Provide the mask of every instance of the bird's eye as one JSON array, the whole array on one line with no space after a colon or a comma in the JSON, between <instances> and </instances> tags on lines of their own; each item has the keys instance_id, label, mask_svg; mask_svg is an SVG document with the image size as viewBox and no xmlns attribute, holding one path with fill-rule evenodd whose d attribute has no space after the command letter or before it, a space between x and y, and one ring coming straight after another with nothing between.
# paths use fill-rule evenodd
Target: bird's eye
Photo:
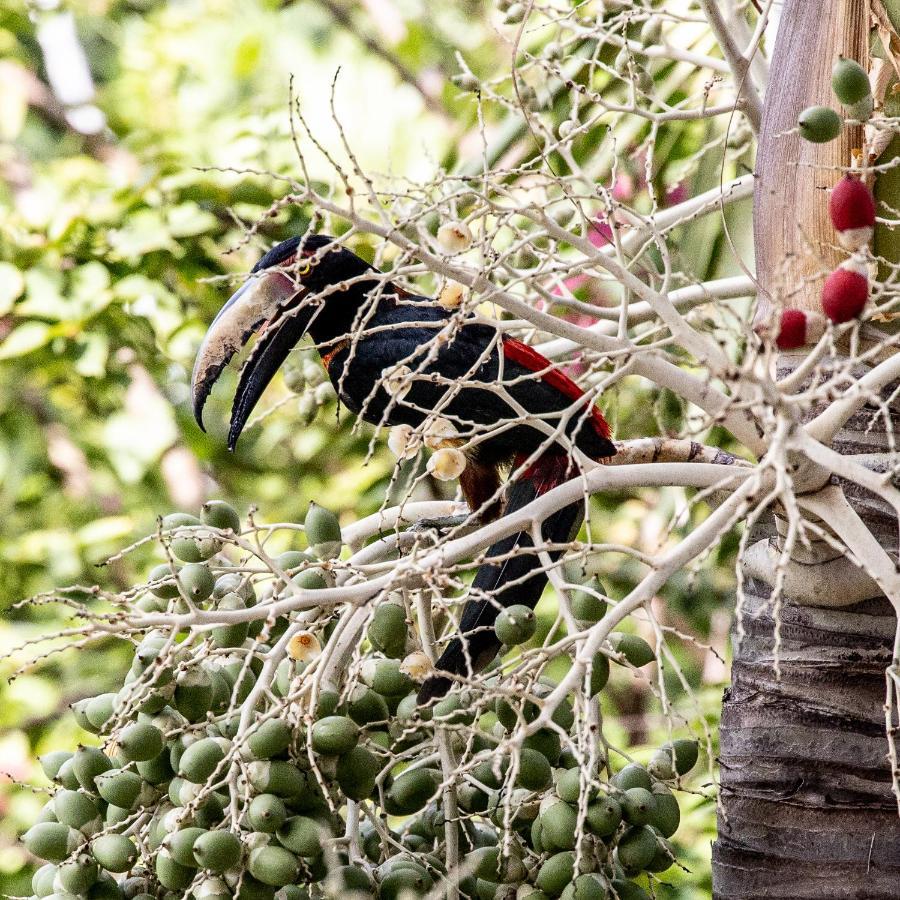
<instances>
[{"instance_id":1,"label":"bird's eye","mask_svg":"<svg viewBox=\"0 0 900 900\"><path fill-rule=\"evenodd\" d=\"M305 260L298 260L296 264L295 269L297 275L302 276L308 274L311 268L311 261L307 259Z\"/></svg>"}]
</instances>

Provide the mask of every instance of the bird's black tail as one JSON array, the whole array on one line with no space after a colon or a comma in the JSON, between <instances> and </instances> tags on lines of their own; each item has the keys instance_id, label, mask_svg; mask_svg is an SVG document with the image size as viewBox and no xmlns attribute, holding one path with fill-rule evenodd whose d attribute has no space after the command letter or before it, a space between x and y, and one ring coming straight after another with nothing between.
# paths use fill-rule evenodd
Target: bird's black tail
<instances>
[{"instance_id":1,"label":"bird's black tail","mask_svg":"<svg viewBox=\"0 0 900 900\"><path fill-rule=\"evenodd\" d=\"M535 607L548 580L529 533L519 532L498 541L489 548L487 557L498 562L487 562L479 567L471 588L472 597L465 606L460 624L460 635L452 640L435 664L438 673L428 678L420 689L417 702L424 704L446 694L453 682L451 675L471 675L484 669L495 657L501 646L493 626L500 609L518 604ZM508 487L504 514L515 512L566 480L572 468L571 457L561 453L545 453ZM567 543L583 519L583 503L579 502L562 508L544 519L541 530L544 542L554 544ZM550 552L551 559L559 558L560 552Z\"/></svg>"}]
</instances>

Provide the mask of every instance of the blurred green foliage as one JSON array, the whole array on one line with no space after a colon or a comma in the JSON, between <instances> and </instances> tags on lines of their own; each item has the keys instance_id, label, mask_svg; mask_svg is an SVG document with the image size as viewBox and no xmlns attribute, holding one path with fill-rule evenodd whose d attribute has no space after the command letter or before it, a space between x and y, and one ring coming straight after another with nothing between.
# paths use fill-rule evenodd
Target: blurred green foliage
<instances>
[{"instance_id":1,"label":"blurred green foliage","mask_svg":"<svg viewBox=\"0 0 900 900\"><path fill-rule=\"evenodd\" d=\"M460 50L478 74L500 71L506 50L496 38L484 5L471 2L386 4L383 21L373 22L365 6L343 5L358 34L317 3L262 0L76 0L69 5L96 84L96 102L109 127L90 137L72 127L50 88L36 32L46 13L14 0L0 8L0 466L0 651L65 623L59 606L14 607L17 601L64 583L124 587L142 578L156 558L148 545L101 569L97 564L155 526L155 516L221 494L243 509L257 504L265 521L300 521L311 497L353 519L379 508L394 468L380 443L369 454L371 433L329 407L312 426L302 427L283 386L269 392L269 405L285 404L260 428L251 428L234 455L224 452L225 386L218 391L207 412L211 436L195 427L186 401L192 353L234 276L249 269L261 248L304 227L309 211L287 203L268 215L273 202L291 190L285 178L237 173L236 168L298 176L287 111L291 76L303 111L326 146L338 141L328 113L332 83L340 66L335 97L347 135L366 167L414 176L439 164L454 165L461 140L476 125L473 104L450 82ZM86 738L61 711L72 700L114 687L128 665L127 647L102 640L83 653L61 652L6 685L12 667L0 665L0 768L22 782L43 783L32 762L34 754ZM706 568L666 586L669 625L706 637L712 612L731 594L734 544L724 543ZM654 545L674 509L674 493L596 498L592 526L606 540ZM26 894L30 868L14 839L40 805L40 795L0 785L0 894ZM686 414L676 399L626 384L615 391L616 429L622 437L677 432ZM707 897L713 805L697 796L678 841L691 872L673 875L671 897ZM627 742L665 739L665 729L648 692L623 679L607 712L609 727ZM701 191L720 171L689 163L708 135L685 123L658 142L658 188L686 177ZM723 274L721 235L705 231L682 253L706 273ZM613 596L622 596L634 579L632 564L613 557L601 572ZM698 686L710 653L687 645L679 655L689 681ZM714 727L720 691L709 684L698 691L694 713ZM367 32L387 51L380 56L359 39ZM246 225L262 220L252 242L245 241ZM411 72L431 99L402 79ZM312 171L327 184L327 170Z\"/></svg>"}]
</instances>

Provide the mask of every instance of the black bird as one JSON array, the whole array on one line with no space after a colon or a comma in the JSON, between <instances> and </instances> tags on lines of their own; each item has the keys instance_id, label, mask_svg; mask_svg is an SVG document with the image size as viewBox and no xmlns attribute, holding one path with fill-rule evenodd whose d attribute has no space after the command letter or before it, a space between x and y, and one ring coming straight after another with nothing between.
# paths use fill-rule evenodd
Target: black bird
<instances>
[{"instance_id":1,"label":"black bird","mask_svg":"<svg viewBox=\"0 0 900 900\"><path fill-rule=\"evenodd\" d=\"M575 474L572 446L598 462L616 454L607 422L581 389L542 355L491 326L430 299L408 293L335 240L323 235L309 235L281 242L258 261L246 283L225 304L213 322L198 353L192 379L194 414L201 426L203 405L221 371L256 331L259 337L241 372L227 442L232 450L257 401L281 364L305 334L310 335L341 401L358 416L373 424L421 426L436 414L451 422L467 462L459 482L469 506L483 521L521 508ZM476 574L460 624L460 634L450 642L437 662L437 673L425 681L418 695L421 703L445 695L455 676L467 676L487 667L502 646L492 626L500 609L517 603L534 608L547 581L529 534L522 532L495 542ZM584 518L581 502L562 508L545 519L540 530L546 543L565 544ZM500 470L508 465L511 475L500 507ZM555 435L529 423L542 421Z\"/></svg>"}]
</instances>

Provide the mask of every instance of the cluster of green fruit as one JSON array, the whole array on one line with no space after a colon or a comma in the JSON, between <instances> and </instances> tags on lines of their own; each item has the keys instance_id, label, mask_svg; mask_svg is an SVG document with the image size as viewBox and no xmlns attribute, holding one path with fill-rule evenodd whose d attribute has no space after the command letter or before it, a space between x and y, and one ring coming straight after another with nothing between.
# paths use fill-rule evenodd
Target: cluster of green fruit
<instances>
[{"instance_id":1,"label":"cluster of green fruit","mask_svg":"<svg viewBox=\"0 0 900 900\"><path fill-rule=\"evenodd\" d=\"M563 699L547 726L523 738L522 727L536 720L553 685L540 680L514 695L492 674L481 693L455 691L430 708L415 701L424 657L407 606L390 599L379 604L353 649L354 663L329 681L319 677L330 643L342 636L331 611L274 617L263 613L267 604L289 595L293 585L312 590L329 585L331 562L341 552L341 532L334 514L313 505L304 524L310 551L291 551L266 561L241 539L241 521L230 505L206 503L199 519L180 514L163 518L161 533L170 556L133 602L142 612L199 613L205 627L150 631L137 636L133 662L120 690L77 702L71 709L79 725L103 743L45 755L40 761L55 790L36 823L22 838L30 853L48 862L33 876L34 895L55 900L172 900L187 895L199 900L298 900L349 893L392 900L424 895L453 878L466 898L500 898L514 892L533 898L646 898L647 892L632 878L668 869L675 859L668 840L679 826L679 808L671 788L697 762L697 742L683 739L661 747L645 768L632 763L613 775L595 733L577 721L586 704ZM635 635L616 634L594 661L588 683L592 697L606 685L610 659L640 667L655 659L652 647ZM528 641L536 631L533 611L510 607L497 620L498 633L509 647ZM570 601L576 621L598 622L607 608L598 582L586 580ZM221 551L228 545L240 547L240 563L229 563ZM451 774L439 762L442 745L458 766ZM446 798L450 786L456 812L448 823ZM214 610L231 613L231 620L215 623ZM456 844L456 865L448 864L448 847Z\"/></svg>"},{"instance_id":2,"label":"cluster of green fruit","mask_svg":"<svg viewBox=\"0 0 900 900\"><path fill-rule=\"evenodd\" d=\"M336 399L336 393L315 351L293 353L284 371L285 386L292 392L299 395L298 408L300 419L303 424L310 424L315 418L320 407Z\"/></svg>"},{"instance_id":3,"label":"cluster of green fruit","mask_svg":"<svg viewBox=\"0 0 900 900\"><path fill-rule=\"evenodd\" d=\"M860 122L867 122L874 112L874 102L868 73L855 61L840 56L832 70L832 88L835 95L846 111L848 118ZM828 143L840 135L844 122L836 111L829 107L817 105L808 107L800 113L798 120L799 133L805 140L815 143Z\"/></svg>"}]
</instances>

